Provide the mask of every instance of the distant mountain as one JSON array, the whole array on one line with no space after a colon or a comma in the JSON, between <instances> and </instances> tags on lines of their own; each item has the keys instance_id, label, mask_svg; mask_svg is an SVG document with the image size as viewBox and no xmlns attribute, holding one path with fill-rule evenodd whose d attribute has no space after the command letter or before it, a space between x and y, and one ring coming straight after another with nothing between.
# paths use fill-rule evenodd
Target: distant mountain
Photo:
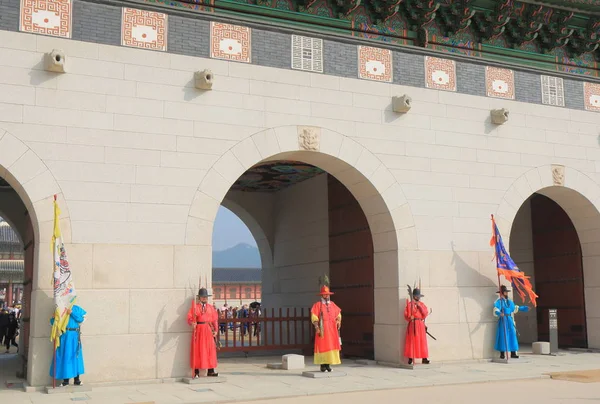
<instances>
[{"instance_id":1,"label":"distant mountain","mask_svg":"<svg viewBox=\"0 0 600 404\"><path fill-rule=\"evenodd\" d=\"M213 251L213 268L261 268L261 260L258 248L244 243L240 243L235 246L225 250L219 251Z\"/></svg>"}]
</instances>

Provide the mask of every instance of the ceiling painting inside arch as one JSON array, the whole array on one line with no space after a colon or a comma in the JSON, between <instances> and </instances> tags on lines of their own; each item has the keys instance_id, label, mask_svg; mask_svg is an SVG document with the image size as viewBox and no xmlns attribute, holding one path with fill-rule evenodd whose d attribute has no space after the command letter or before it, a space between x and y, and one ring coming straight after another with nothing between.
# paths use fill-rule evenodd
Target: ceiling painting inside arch
<instances>
[{"instance_id":1,"label":"ceiling painting inside arch","mask_svg":"<svg viewBox=\"0 0 600 404\"><path fill-rule=\"evenodd\" d=\"M322 174L326 172L317 167L304 163L296 161L276 161L274 162L262 163L254 166L241 175L231 188L230 190L250 192L276 192Z\"/></svg>"}]
</instances>

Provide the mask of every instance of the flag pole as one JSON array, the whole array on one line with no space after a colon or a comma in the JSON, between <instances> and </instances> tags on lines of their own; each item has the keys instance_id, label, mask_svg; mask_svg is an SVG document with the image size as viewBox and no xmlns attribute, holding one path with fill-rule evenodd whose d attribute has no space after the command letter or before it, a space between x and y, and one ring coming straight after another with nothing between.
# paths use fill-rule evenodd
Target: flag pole
<instances>
[{"instance_id":1,"label":"flag pole","mask_svg":"<svg viewBox=\"0 0 600 404\"><path fill-rule=\"evenodd\" d=\"M505 346L505 357L508 363L508 348L507 333L506 320L505 316L501 316L500 319L503 325L503 331ZM500 292L501 292L501 283L500 274L498 271L498 258L496 253L496 255L498 283L498 290L502 304L502 309L501 314L505 314L504 311L504 299ZM494 220L494 216L492 213L491 218L493 225L493 230L494 238L496 238L496 225Z\"/></svg>"},{"instance_id":2,"label":"flag pole","mask_svg":"<svg viewBox=\"0 0 600 404\"><path fill-rule=\"evenodd\" d=\"M56 333L54 336L54 340L53 361L53 389L56 388L56 348L57 350L56 344L57 346L56 337ZM54 194L54 204L56 204L57 200L57 196L58 195ZM53 246L53 251L55 251L56 246ZM56 316L54 316L54 320L56 323ZM55 268L53 263L53 273ZM54 279L54 272L53 275L52 279ZM56 226L56 222L54 225ZM54 235L54 231L53 229L53 233ZM55 239L54 244L56 241ZM56 221L56 216L55 219Z\"/></svg>"}]
</instances>

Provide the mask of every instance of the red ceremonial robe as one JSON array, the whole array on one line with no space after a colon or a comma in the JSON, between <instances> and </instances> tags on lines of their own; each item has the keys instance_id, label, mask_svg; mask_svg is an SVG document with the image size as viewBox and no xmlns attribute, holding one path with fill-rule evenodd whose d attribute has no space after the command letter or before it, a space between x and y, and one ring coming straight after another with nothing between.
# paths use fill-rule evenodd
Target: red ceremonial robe
<instances>
[{"instance_id":1,"label":"red ceremonial robe","mask_svg":"<svg viewBox=\"0 0 600 404\"><path fill-rule=\"evenodd\" d=\"M319 301L312 306L311 313L311 321L314 323L319 321L321 314L323 319L323 325L322 336L318 334L315 336L314 355L314 363L319 365L323 364L336 365L341 363L339 352L341 348L338 330L336 320L341 322L341 310L336 304L331 301L327 305Z\"/></svg>"},{"instance_id":2,"label":"red ceremonial robe","mask_svg":"<svg viewBox=\"0 0 600 404\"><path fill-rule=\"evenodd\" d=\"M192 325L195 321L203 324L197 324L192 337L192 347L190 355L191 361L191 368L196 369L213 369L217 367L217 359L216 346L212 331L218 331L218 314L212 305L208 304L203 305L200 303L195 303L196 318L194 320L194 303L187 316L188 324Z\"/></svg>"},{"instance_id":3,"label":"red ceremonial robe","mask_svg":"<svg viewBox=\"0 0 600 404\"><path fill-rule=\"evenodd\" d=\"M404 313L404 317L409 323L407 329L404 356L408 358L428 358L428 349L426 335L426 330L424 321L429 312L425 304L421 302L411 301L407 300L407 304ZM414 316L414 320L411 320L411 316Z\"/></svg>"}]
</instances>

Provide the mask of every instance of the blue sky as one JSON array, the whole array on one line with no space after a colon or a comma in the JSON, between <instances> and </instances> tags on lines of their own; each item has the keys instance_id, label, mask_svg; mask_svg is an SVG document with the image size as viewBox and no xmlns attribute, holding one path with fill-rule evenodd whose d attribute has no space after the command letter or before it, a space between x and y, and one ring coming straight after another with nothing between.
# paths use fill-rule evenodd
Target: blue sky
<instances>
[{"instance_id":1,"label":"blue sky","mask_svg":"<svg viewBox=\"0 0 600 404\"><path fill-rule=\"evenodd\" d=\"M245 243L250 245L256 247L256 243L254 238L245 224L232 212L222 206L220 206L216 219L213 231L213 250L220 251L230 248L240 243Z\"/></svg>"}]
</instances>

